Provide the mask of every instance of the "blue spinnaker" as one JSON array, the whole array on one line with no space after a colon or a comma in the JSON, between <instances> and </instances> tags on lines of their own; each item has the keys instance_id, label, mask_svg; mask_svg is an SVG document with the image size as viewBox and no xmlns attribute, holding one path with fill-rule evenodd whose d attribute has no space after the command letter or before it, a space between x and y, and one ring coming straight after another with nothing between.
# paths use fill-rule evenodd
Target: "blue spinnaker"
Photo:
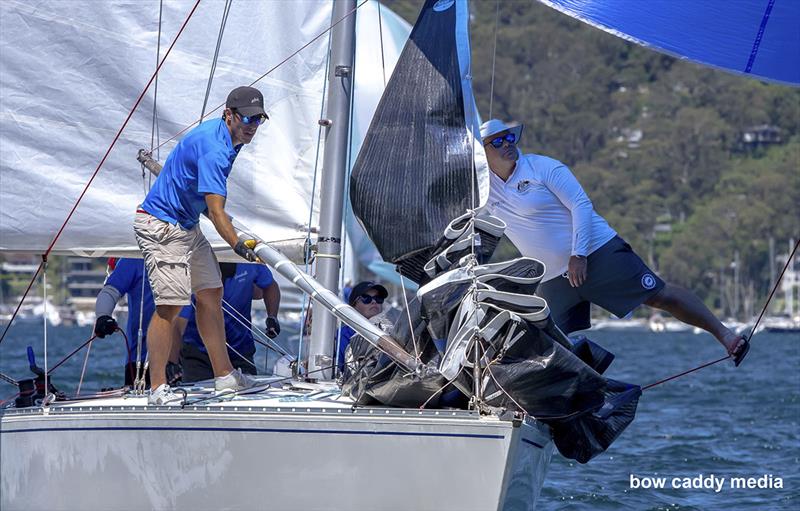
<instances>
[{"instance_id":1,"label":"blue spinnaker","mask_svg":"<svg viewBox=\"0 0 800 511\"><path fill-rule=\"evenodd\" d=\"M637 44L681 58L735 73L796 86L800 85L800 1L795 0L540 0L538 1L572 17Z\"/></svg>"}]
</instances>

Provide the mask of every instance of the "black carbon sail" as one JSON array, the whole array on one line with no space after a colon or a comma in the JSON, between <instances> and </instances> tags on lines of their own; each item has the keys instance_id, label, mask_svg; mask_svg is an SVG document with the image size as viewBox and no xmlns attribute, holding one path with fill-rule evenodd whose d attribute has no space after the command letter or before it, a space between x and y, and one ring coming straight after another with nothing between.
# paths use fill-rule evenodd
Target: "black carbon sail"
<instances>
[{"instance_id":1,"label":"black carbon sail","mask_svg":"<svg viewBox=\"0 0 800 511\"><path fill-rule=\"evenodd\" d=\"M466 4L451 0L428 0L415 25L375 113L351 175L350 194L353 210L385 261L397 263L402 273L419 282L421 267L427 260L445 228L452 219L477 206L479 201L473 165L473 133L477 132L477 122L471 88L461 86L469 71L469 47L466 35Z\"/></svg>"}]
</instances>

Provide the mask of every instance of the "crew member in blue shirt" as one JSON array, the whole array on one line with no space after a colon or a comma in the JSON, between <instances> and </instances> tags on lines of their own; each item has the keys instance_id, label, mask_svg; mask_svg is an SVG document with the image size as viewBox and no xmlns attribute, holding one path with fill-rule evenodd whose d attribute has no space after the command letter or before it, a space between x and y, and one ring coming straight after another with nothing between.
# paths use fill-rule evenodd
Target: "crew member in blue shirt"
<instances>
[{"instance_id":1,"label":"crew member in blue shirt","mask_svg":"<svg viewBox=\"0 0 800 511\"><path fill-rule=\"evenodd\" d=\"M125 385L133 385L136 373L136 361L139 332L141 327L142 341L139 359L143 366L147 356L146 332L155 307L150 286L147 280L143 260L123 258L116 261L112 257L109 261L109 267L112 271L96 299L96 321L93 334L102 339L114 333L119 327L112 315L117 303L123 295L127 295L128 309L128 317L125 332L127 339L127 350L124 368ZM180 369L178 365L180 344L175 342L171 349L167 369L173 382L180 380ZM149 383L149 374L145 372L145 378Z\"/></svg>"},{"instance_id":2,"label":"crew member in blue shirt","mask_svg":"<svg viewBox=\"0 0 800 511\"><path fill-rule=\"evenodd\" d=\"M268 268L262 264L232 263L219 263L223 281L223 308L225 327L225 334L229 356L233 366L245 373L257 375L254 357L256 349L252 331L250 327L252 300L263 298L267 313L265 333L271 338L275 338L280 332L280 327L277 317L281 298L279 286ZM193 382L213 378L213 373L211 363L196 324L196 311L193 305L185 306L176 320L176 330L182 337L180 356L185 382Z\"/></svg>"},{"instance_id":3,"label":"crew member in blue shirt","mask_svg":"<svg viewBox=\"0 0 800 511\"><path fill-rule=\"evenodd\" d=\"M195 293L198 327L212 364L216 391L236 391L253 386L255 382L239 370L234 370L225 347L225 334L221 306L223 288L217 259L198 225L201 213L208 215L218 233L240 256L251 262L258 260L248 239L240 239L225 209L228 176L242 146L251 142L259 126L267 120L262 94L254 87L236 87L229 93L222 118L203 122L185 135L169 155L161 172L144 201L137 210L134 220L134 232L145 261L156 307L148 329L151 375L151 391L147 402L152 405L177 405L182 400L172 392L166 381L165 367L168 359L173 321Z\"/></svg>"}]
</instances>

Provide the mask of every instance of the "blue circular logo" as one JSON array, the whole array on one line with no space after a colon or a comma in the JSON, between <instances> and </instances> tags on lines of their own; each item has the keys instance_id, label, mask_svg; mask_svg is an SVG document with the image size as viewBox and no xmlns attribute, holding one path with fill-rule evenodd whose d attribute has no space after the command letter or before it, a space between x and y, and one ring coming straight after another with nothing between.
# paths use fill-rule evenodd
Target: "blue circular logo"
<instances>
[{"instance_id":1,"label":"blue circular logo","mask_svg":"<svg viewBox=\"0 0 800 511\"><path fill-rule=\"evenodd\" d=\"M642 276L641 280L641 284L643 288L648 289L653 289L656 285L656 279L651 273L647 273Z\"/></svg>"},{"instance_id":2,"label":"blue circular logo","mask_svg":"<svg viewBox=\"0 0 800 511\"><path fill-rule=\"evenodd\" d=\"M436 12L442 12L450 8L455 2L455 0L440 0L434 4L433 9Z\"/></svg>"}]
</instances>

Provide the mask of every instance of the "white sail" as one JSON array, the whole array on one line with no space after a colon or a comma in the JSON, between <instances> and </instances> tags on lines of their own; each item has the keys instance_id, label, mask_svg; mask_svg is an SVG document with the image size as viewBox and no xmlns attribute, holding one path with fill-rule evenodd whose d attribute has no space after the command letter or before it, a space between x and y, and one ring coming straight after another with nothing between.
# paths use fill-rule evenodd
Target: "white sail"
<instances>
[{"instance_id":1,"label":"white sail","mask_svg":"<svg viewBox=\"0 0 800 511\"><path fill-rule=\"evenodd\" d=\"M42 253L47 249L155 69L158 45L160 1L44 2L9 0L0 3L0 193L0 250ZM219 107L232 87L253 82L311 41L308 46L254 85L262 91L271 121L240 154L229 179L227 211L267 241L304 239L312 209L311 224L316 226L319 186L314 186L316 162L322 162L322 145L318 143L326 77L328 34L323 32L332 24L331 2L327 0L294 1L288 10L273 2L233 2L229 11L206 109L210 118L222 115ZM164 144L153 156L163 161L179 137L167 142L200 118L225 3L201 2L159 73L158 87L151 86L52 251L90 256L139 255L132 231L133 210L143 200L150 177L135 160L138 148L151 148L154 99L157 103L156 146ZM163 2L160 50L162 58L195 3L189 0ZM383 7L384 48L401 48L408 31ZM378 23L359 23L361 45L372 50L371 63L381 62ZM357 90L366 108L374 108L383 89L366 84ZM360 9L359 17L377 19L377 8L372 1ZM203 228L214 247L226 247L207 222ZM355 118L372 117L370 112L359 112Z\"/></svg>"}]
</instances>

